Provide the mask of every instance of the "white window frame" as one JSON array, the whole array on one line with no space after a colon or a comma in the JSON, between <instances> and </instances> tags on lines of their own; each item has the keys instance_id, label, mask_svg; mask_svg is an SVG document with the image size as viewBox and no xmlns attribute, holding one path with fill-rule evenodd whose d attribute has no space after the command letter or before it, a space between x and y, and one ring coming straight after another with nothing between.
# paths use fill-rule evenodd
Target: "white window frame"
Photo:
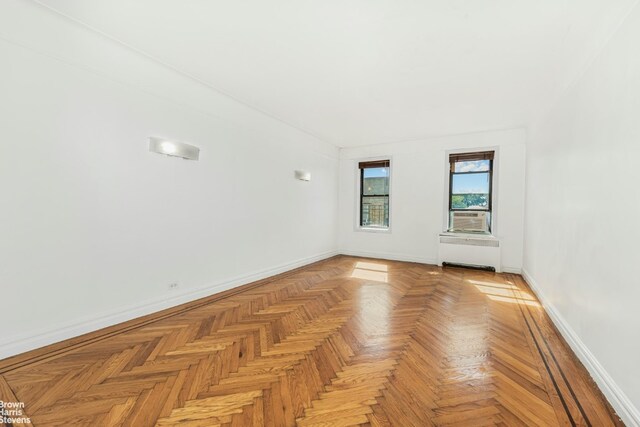
<instances>
[{"instance_id":1,"label":"white window frame","mask_svg":"<svg viewBox=\"0 0 640 427\"><path fill-rule=\"evenodd\" d=\"M377 157L359 158L354 160L355 190L354 223L354 231L360 232L379 233L391 233L393 217L392 208L392 202L393 164L393 160L392 156L375 156ZM380 161L384 160L389 160L389 193L388 197L389 203L389 225L385 228L360 226L361 205L360 194L361 184L359 162Z\"/></svg>"},{"instance_id":2,"label":"white window frame","mask_svg":"<svg viewBox=\"0 0 640 427\"><path fill-rule=\"evenodd\" d=\"M492 176L492 190L491 231L487 236L498 236L499 183L500 153L499 146L485 146L483 147L475 147L449 150L445 150L444 163L445 166L444 171L445 179L443 211L443 233L459 235L471 235L478 236L476 234L461 232L453 232L449 231L449 205L450 171L450 162L449 160L450 154L471 153L485 151L494 151L493 169Z\"/></svg>"}]
</instances>

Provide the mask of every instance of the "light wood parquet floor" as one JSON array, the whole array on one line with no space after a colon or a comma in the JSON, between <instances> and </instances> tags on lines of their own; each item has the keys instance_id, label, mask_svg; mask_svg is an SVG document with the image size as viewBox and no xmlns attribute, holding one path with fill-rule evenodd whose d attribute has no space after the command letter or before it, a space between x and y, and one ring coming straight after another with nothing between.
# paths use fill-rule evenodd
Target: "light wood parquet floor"
<instances>
[{"instance_id":1,"label":"light wood parquet floor","mask_svg":"<svg viewBox=\"0 0 640 427\"><path fill-rule=\"evenodd\" d=\"M572 353L559 337L542 308L520 276L398 262L339 256L295 271L221 299L208 300L156 320L134 323L121 331L70 342L68 346L0 361L0 400L25 402L25 412L35 426L177 426L338 426L525 425L530 426L581 425L602 426L621 425Z\"/></svg>"}]
</instances>

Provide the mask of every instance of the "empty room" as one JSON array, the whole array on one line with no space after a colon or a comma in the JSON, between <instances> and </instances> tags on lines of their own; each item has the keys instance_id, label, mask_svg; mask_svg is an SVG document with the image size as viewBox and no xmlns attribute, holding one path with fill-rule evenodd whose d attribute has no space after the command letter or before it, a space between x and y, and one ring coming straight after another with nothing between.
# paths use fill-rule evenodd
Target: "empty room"
<instances>
[{"instance_id":1,"label":"empty room","mask_svg":"<svg viewBox=\"0 0 640 427\"><path fill-rule=\"evenodd\" d=\"M0 426L640 426L640 281L634 268L640 265L640 171L640 0L371 0L315 1L299 0L0 0L0 287L3 305L0 338Z\"/></svg>"}]
</instances>

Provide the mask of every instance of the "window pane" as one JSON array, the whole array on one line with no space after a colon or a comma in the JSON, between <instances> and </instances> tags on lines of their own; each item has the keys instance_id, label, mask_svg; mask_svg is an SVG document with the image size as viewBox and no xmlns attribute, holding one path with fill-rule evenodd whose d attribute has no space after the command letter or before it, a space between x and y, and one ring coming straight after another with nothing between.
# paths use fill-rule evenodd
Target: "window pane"
<instances>
[{"instance_id":1,"label":"window pane","mask_svg":"<svg viewBox=\"0 0 640 427\"><path fill-rule=\"evenodd\" d=\"M362 198L361 223L362 226L373 227L383 227L385 228L389 226L389 196L377 197L365 196Z\"/></svg>"},{"instance_id":2,"label":"window pane","mask_svg":"<svg viewBox=\"0 0 640 427\"><path fill-rule=\"evenodd\" d=\"M452 194L489 194L489 173L479 173L477 174L454 174L452 177Z\"/></svg>"},{"instance_id":3,"label":"window pane","mask_svg":"<svg viewBox=\"0 0 640 427\"><path fill-rule=\"evenodd\" d=\"M363 185L363 195L389 195L389 168L365 168L363 171L364 180Z\"/></svg>"},{"instance_id":4,"label":"window pane","mask_svg":"<svg viewBox=\"0 0 640 427\"><path fill-rule=\"evenodd\" d=\"M456 162L454 166L454 172L471 172L490 171L490 160L477 160L475 161L468 161Z\"/></svg>"},{"instance_id":5,"label":"window pane","mask_svg":"<svg viewBox=\"0 0 640 427\"><path fill-rule=\"evenodd\" d=\"M479 173L477 174L470 174L452 175L451 209L488 209L489 205L489 173Z\"/></svg>"},{"instance_id":6,"label":"window pane","mask_svg":"<svg viewBox=\"0 0 640 427\"><path fill-rule=\"evenodd\" d=\"M488 209L489 194L462 194L460 195L452 195L451 205L452 209L461 209L480 210L484 210Z\"/></svg>"}]
</instances>

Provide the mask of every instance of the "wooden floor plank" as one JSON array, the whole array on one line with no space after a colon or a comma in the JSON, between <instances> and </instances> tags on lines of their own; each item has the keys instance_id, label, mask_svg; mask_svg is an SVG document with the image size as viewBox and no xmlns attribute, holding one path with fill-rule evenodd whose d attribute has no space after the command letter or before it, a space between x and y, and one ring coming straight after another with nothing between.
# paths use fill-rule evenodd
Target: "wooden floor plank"
<instances>
[{"instance_id":1,"label":"wooden floor plank","mask_svg":"<svg viewBox=\"0 0 640 427\"><path fill-rule=\"evenodd\" d=\"M231 426L260 425L369 425L373 426L442 425L622 425L558 332L521 276L408 263L340 256L228 292L114 327L0 362L0 400L26 403L24 408L35 425L210 425Z\"/></svg>"}]
</instances>

